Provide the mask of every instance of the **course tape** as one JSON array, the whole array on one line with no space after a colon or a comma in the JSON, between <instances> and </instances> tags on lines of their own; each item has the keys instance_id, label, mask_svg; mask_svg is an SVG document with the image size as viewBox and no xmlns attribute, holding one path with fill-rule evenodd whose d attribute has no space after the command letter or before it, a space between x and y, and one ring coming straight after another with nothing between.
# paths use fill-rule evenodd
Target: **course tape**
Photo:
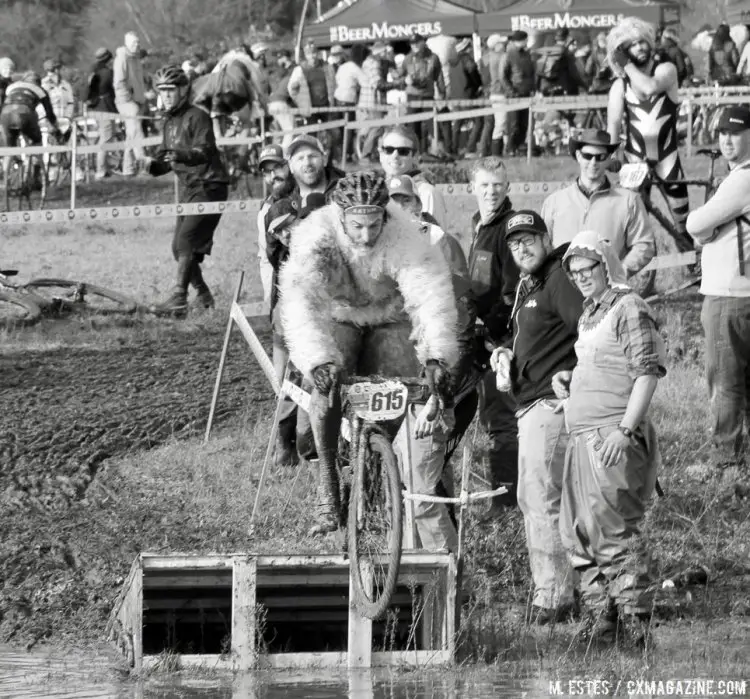
<instances>
[{"instance_id":1,"label":"course tape","mask_svg":"<svg viewBox=\"0 0 750 699\"><path fill-rule=\"evenodd\" d=\"M224 202L205 202L189 203L80 208L74 209L55 209L28 211L4 212L0 214L0 225L14 225L90 221L114 221L140 219L154 219L196 215L232 213L256 214L262 204L262 200L253 199L249 200L235 200Z\"/></svg>"}]
</instances>

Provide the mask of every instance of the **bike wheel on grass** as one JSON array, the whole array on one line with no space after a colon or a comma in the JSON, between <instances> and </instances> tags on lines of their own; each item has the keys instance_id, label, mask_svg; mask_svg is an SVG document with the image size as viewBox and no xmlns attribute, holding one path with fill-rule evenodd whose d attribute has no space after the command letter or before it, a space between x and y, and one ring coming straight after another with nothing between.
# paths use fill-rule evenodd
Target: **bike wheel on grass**
<instances>
[{"instance_id":1,"label":"bike wheel on grass","mask_svg":"<svg viewBox=\"0 0 750 699\"><path fill-rule=\"evenodd\" d=\"M372 619L380 618L387 610L396 587L402 548L402 504L401 483L397 461L389 440L378 431L365 428L360 438L359 451L353 468L348 517L348 546L355 605L363 616Z\"/></svg>"},{"instance_id":2,"label":"bike wheel on grass","mask_svg":"<svg viewBox=\"0 0 750 699\"><path fill-rule=\"evenodd\" d=\"M122 314L131 314L135 312L138 304L135 300L123 294L95 285L82 282L51 278L39 278L26 283L23 287L48 297L54 301L59 301L63 304L77 310L86 310L92 313L103 315Z\"/></svg>"},{"instance_id":3,"label":"bike wheel on grass","mask_svg":"<svg viewBox=\"0 0 750 699\"><path fill-rule=\"evenodd\" d=\"M41 318L42 312L40 307L31 299L19 294L3 290L0 290L0 328L9 329L15 327L22 327L31 325L35 323Z\"/></svg>"}]
</instances>

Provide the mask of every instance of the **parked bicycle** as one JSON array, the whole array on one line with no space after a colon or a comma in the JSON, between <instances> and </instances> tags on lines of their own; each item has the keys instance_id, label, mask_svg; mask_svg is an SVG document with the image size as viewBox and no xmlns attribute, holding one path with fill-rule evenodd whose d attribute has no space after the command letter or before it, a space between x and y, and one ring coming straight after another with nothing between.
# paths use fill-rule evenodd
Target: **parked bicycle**
<instances>
[{"instance_id":1,"label":"parked bicycle","mask_svg":"<svg viewBox=\"0 0 750 699\"><path fill-rule=\"evenodd\" d=\"M51 317L62 316L72 313L90 313L102 315L117 314L131 314L135 312L138 304L135 300L123 294L95 285L82 282L51 278L39 278L23 284L14 284L10 279L17 274L17 270L0 270L0 326L5 328L27 326L35 323L45 316Z\"/></svg>"}]
</instances>

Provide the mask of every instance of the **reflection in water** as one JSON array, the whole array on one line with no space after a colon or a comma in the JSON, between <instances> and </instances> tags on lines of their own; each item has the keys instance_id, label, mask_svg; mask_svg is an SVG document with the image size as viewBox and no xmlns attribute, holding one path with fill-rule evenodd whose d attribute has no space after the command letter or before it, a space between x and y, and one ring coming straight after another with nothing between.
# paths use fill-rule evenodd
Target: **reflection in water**
<instances>
[{"instance_id":1,"label":"reflection in water","mask_svg":"<svg viewBox=\"0 0 750 699\"><path fill-rule=\"evenodd\" d=\"M156 676L140 680L118 679L116 655L106 652L96 655L38 651L27 653L0 646L0 699L459 699L465 697L476 699L495 699L499 697L548 696L534 681L506 680L502 677L480 678L453 671L410 671L380 670L351 672L330 670L311 672L267 672L251 675L210 675L197 673L189 677L178 674Z\"/></svg>"}]
</instances>

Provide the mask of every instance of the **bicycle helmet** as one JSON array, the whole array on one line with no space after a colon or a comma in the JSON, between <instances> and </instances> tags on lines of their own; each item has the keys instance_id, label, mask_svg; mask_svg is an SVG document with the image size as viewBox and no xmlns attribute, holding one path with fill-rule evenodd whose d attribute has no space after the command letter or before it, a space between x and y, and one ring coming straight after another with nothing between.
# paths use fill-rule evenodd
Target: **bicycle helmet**
<instances>
[{"instance_id":1,"label":"bicycle helmet","mask_svg":"<svg viewBox=\"0 0 750 699\"><path fill-rule=\"evenodd\" d=\"M185 71L179 66L174 64L170 64L156 71L153 76L153 85L156 89L185 87L189 85L190 81Z\"/></svg>"},{"instance_id":2,"label":"bicycle helmet","mask_svg":"<svg viewBox=\"0 0 750 699\"><path fill-rule=\"evenodd\" d=\"M43 67L46 73L55 70L59 69L63 66L60 61L56 59L48 59L44 61Z\"/></svg>"},{"instance_id":3,"label":"bicycle helmet","mask_svg":"<svg viewBox=\"0 0 750 699\"><path fill-rule=\"evenodd\" d=\"M28 71L22 75L22 81L36 85L41 87L41 78L37 72L33 71Z\"/></svg>"},{"instance_id":4,"label":"bicycle helmet","mask_svg":"<svg viewBox=\"0 0 750 699\"><path fill-rule=\"evenodd\" d=\"M258 59L262 55L268 52L270 48L266 42L257 42L250 47L250 51L253 58Z\"/></svg>"},{"instance_id":5,"label":"bicycle helmet","mask_svg":"<svg viewBox=\"0 0 750 699\"><path fill-rule=\"evenodd\" d=\"M384 209L389 200L389 193L385 178L375 172L362 171L351 173L340 179L331 195L331 201L336 204L345 211L350 210L357 210L356 213L372 212L376 209Z\"/></svg>"}]
</instances>

